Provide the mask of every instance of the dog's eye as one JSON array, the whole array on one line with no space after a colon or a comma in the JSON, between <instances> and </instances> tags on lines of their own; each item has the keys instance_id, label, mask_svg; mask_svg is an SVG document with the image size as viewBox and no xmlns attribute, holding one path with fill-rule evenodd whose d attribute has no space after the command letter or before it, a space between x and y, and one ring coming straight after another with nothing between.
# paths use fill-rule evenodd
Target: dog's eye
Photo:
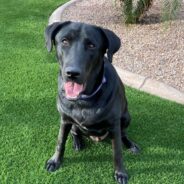
<instances>
[{"instance_id":1,"label":"dog's eye","mask_svg":"<svg viewBox=\"0 0 184 184\"><path fill-rule=\"evenodd\" d=\"M87 44L87 47L90 49L94 49L96 47L95 44L94 44L90 42Z\"/></svg>"},{"instance_id":2,"label":"dog's eye","mask_svg":"<svg viewBox=\"0 0 184 184\"><path fill-rule=\"evenodd\" d=\"M61 39L63 40L61 41L64 46L69 46L70 43L68 39L67 38L63 38L65 39Z\"/></svg>"}]
</instances>

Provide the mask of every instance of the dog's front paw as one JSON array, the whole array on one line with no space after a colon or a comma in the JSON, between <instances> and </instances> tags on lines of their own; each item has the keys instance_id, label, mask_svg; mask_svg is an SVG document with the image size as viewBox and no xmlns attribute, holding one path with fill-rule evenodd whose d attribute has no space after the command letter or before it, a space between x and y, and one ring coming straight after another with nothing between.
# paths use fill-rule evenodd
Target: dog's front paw
<instances>
[{"instance_id":1,"label":"dog's front paw","mask_svg":"<svg viewBox=\"0 0 184 184\"><path fill-rule=\"evenodd\" d=\"M49 159L46 163L45 167L48 172L53 172L57 170L57 168L58 170L61 165L61 161L51 158L52 159Z\"/></svg>"},{"instance_id":2,"label":"dog's front paw","mask_svg":"<svg viewBox=\"0 0 184 184\"><path fill-rule=\"evenodd\" d=\"M120 184L128 184L128 176L125 172L115 171L115 176L114 176L116 181Z\"/></svg>"}]
</instances>

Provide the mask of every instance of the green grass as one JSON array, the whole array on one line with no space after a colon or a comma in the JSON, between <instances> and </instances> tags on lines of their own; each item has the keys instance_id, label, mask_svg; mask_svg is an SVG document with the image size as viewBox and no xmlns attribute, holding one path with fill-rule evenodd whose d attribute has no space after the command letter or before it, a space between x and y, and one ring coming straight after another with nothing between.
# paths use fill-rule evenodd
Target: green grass
<instances>
[{"instance_id":1,"label":"green grass","mask_svg":"<svg viewBox=\"0 0 184 184\"><path fill-rule=\"evenodd\" d=\"M49 55L44 47L43 33L48 20L49 13L58 5L63 1L56 0L26 0L9 0L11 1L0 0L1 5L0 10L1 14L0 19L1 34L0 35L0 184L107 184L111 184L115 183L113 179L112 154L111 145L108 143L94 143L89 140L87 142L87 147L84 151L77 153L72 150L71 137L67 143L65 157L63 168L52 174L46 172L44 168L45 162L53 153L56 141L59 125L59 116L56 109L57 79L58 66L55 60L54 54ZM132 155L126 151L123 151L125 163L127 169L130 177L129 184L180 184L184 183L184 106L162 100L158 98L127 88L127 94L129 102L129 106L132 116L132 123L129 129L129 134L140 146L142 150L140 154L136 156Z\"/></svg>"}]
</instances>

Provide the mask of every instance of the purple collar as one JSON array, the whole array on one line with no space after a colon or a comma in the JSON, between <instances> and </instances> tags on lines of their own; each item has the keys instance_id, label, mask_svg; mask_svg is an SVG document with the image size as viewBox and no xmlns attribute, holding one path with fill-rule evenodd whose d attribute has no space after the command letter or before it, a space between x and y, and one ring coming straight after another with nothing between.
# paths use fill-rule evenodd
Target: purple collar
<instances>
[{"instance_id":1,"label":"purple collar","mask_svg":"<svg viewBox=\"0 0 184 184\"><path fill-rule=\"evenodd\" d=\"M84 100L91 98L97 94L102 87L104 83L105 84L107 81L105 75L103 75L103 78L101 83L98 87L93 93L89 95L81 94L79 97L79 99Z\"/></svg>"}]
</instances>

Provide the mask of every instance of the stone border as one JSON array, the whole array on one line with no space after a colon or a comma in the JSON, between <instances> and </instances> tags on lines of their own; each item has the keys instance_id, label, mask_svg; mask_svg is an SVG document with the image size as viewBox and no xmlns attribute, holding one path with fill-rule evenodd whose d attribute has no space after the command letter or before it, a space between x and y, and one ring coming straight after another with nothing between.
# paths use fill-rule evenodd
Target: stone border
<instances>
[{"instance_id":1,"label":"stone border","mask_svg":"<svg viewBox=\"0 0 184 184\"><path fill-rule=\"evenodd\" d=\"M49 24L48 22L49 25L53 23L53 22L57 22L61 21L61 16L65 9L69 7L71 5L77 2L82 1L80 0L71 0L66 3L60 6L56 9L55 9L49 18Z\"/></svg>"},{"instance_id":2,"label":"stone border","mask_svg":"<svg viewBox=\"0 0 184 184\"><path fill-rule=\"evenodd\" d=\"M170 86L163 83L150 78L146 77L127 71L123 70L120 68L115 66L116 70L118 73L121 79L126 85L142 91L158 96L162 98L176 102L182 104L184 104L184 93Z\"/></svg>"},{"instance_id":3,"label":"stone border","mask_svg":"<svg viewBox=\"0 0 184 184\"><path fill-rule=\"evenodd\" d=\"M120 68L116 66L114 66L124 84L126 84L126 85L145 92L158 96L162 98L176 102L182 104L184 104L184 93L170 86L163 83L150 78L146 77L127 71L123 70ZM70 1L60 6L55 10L53 12L49 18L49 23L47 24L51 24L54 22L56 22L61 21L61 17L65 9L67 8L74 3L81 1L82 0L70 0Z\"/></svg>"}]
</instances>

